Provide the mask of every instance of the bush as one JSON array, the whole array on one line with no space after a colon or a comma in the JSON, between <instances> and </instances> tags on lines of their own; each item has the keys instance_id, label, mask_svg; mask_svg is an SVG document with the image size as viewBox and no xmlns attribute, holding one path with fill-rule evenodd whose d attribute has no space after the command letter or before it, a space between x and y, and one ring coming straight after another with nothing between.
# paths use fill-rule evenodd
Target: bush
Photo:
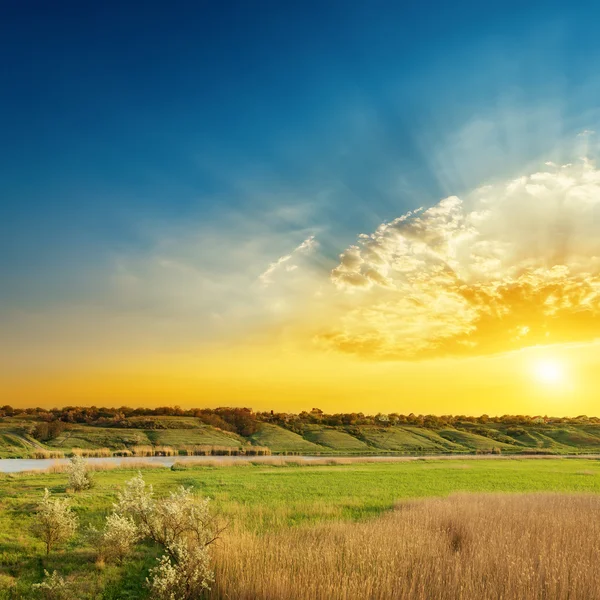
<instances>
[{"instance_id":1,"label":"bush","mask_svg":"<svg viewBox=\"0 0 600 600\"><path fill-rule=\"evenodd\" d=\"M160 558L157 566L150 569L150 576L147 580L147 585L150 590L150 597L154 600L196 600L203 591L210 588L210 583L215 579L210 566L210 557L204 546L183 541L171 544L167 549L167 553Z\"/></svg>"},{"instance_id":2,"label":"bush","mask_svg":"<svg viewBox=\"0 0 600 600\"><path fill-rule=\"evenodd\" d=\"M105 527L100 537L99 543L101 556L108 561L115 561L121 563L126 556L130 554L139 538L139 534L137 526L131 518L116 513L112 513L107 517Z\"/></svg>"},{"instance_id":3,"label":"bush","mask_svg":"<svg viewBox=\"0 0 600 600\"><path fill-rule=\"evenodd\" d=\"M44 442L52 440L56 438L68 427L66 423L58 420L38 423L34 428L32 432L33 437L38 440Z\"/></svg>"},{"instance_id":4,"label":"bush","mask_svg":"<svg viewBox=\"0 0 600 600\"><path fill-rule=\"evenodd\" d=\"M68 467L69 480L68 481L68 486L76 492L91 488L93 483L90 473L88 471L86 462L80 455L76 454L71 457Z\"/></svg>"},{"instance_id":5,"label":"bush","mask_svg":"<svg viewBox=\"0 0 600 600\"><path fill-rule=\"evenodd\" d=\"M154 497L152 486L146 486L143 476L139 472L136 477L132 478L118 497L118 502L114 505L115 513L133 521L137 527L140 537L149 539L162 547L165 553L159 560L158 565L151 570L147 584L151 591L153 600L194 600L210 585L214 575L210 568L209 546L217 539L220 532L209 510L209 500L195 495L189 489L181 487L167 497L157 501Z\"/></svg>"},{"instance_id":6,"label":"bush","mask_svg":"<svg viewBox=\"0 0 600 600\"><path fill-rule=\"evenodd\" d=\"M71 600L73 597L70 586L67 581L63 578L55 571L51 574L46 570L44 570L45 578L42 583L34 584L32 585L33 590L38 592L40 596L46 600Z\"/></svg>"},{"instance_id":7,"label":"bush","mask_svg":"<svg viewBox=\"0 0 600 600\"><path fill-rule=\"evenodd\" d=\"M45 489L44 496L37 509L35 521L32 528L33 533L45 543L47 556L53 547L67 540L73 536L77 529L78 523L78 519L71 509L69 499L52 499L49 490Z\"/></svg>"}]
</instances>

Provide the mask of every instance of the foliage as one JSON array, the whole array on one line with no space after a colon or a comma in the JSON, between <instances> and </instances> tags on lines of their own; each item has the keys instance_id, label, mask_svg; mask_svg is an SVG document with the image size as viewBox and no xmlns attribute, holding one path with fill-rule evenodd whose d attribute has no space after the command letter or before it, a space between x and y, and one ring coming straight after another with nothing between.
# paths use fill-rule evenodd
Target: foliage
<instances>
[{"instance_id":1,"label":"foliage","mask_svg":"<svg viewBox=\"0 0 600 600\"><path fill-rule=\"evenodd\" d=\"M213 577L209 562L209 545L217 539L219 531L209 509L209 500L193 494L190 489L181 486L165 498L159 500L155 498L152 486L146 486L141 472L127 483L124 490L119 493L117 502L114 506L116 514L131 520L137 527L140 537L146 537L162 547L165 553L159 560L159 564L151 570L148 585L152 592L152 597L158 600L191 600L198 597L202 590L208 588Z\"/></svg>"},{"instance_id":2,"label":"foliage","mask_svg":"<svg viewBox=\"0 0 600 600\"><path fill-rule=\"evenodd\" d=\"M49 422L39 422L32 430L31 435L36 439L43 442L49 441L57 438L67 428L67 424L59 420L54 420Z\"/></svg>"},{"instance_id":3,"label":"foliage","mask_svg":"<svg viewBox=\"0 0 600 600\"><path fill-rule=\"evenodd\" d=\"M71 457L68 468L68 476L69 474L68 486L75 491L81 491L91 488L93 483L91 475L88 471L86 462L80 455L76 454Z\"/></svg>"},{"instance_id":4,"label":"foliage","mask_svg":"<svg viewBox=\"0 0 600 600\"><path fill-rule=\"evenodd\" d=\"M196 600L203 591L209 589L211 583L214 579L214 575L210 567L210 557L205 546L188 541L173 542L166 548L167 552L159 559L158 564L150 570L150 576L147 580L147 585L153 600Z\"/></svg>"},{"instance_id":5,"label":"foliage","mask_svg":"<svg viewBox=\"0 0 600 600\"><path fill-rule=\"evenodd\" d=\"M76 532L78 525L78 516L72 512L69 499L52 499L49 490L46 488L42 499L38 506L36 513L36 517L32 529L34 534L43 541L46 547L46 555L57 545L71 538Z\"/></svg>"},{"instance_id":6,"label":"foliage","mask_svg":"<svg viewBox=\"0 0 600 600\"><path fill-rule=\"evenodd\" d=\"M44 572L45 578L41 583L35 584L31 587L45 600L69 600L73 597L70 586L66 580L58 574L56 570L51 574L46 570Z\"/></svg>"},{"instance_id":7,"label":"foliage","mask_svg":"<svg viewBox=\"0 0 600 600\"><path fill-rule=\"evenodd\" d=\"M126 556L130 555L134 548L136 543L140 537L138 529L133 520L129 517L113 512L106 519L104 530L96 536L100 555L105 561L112 562L122 563Z\"/></svg>"}]
</instances>

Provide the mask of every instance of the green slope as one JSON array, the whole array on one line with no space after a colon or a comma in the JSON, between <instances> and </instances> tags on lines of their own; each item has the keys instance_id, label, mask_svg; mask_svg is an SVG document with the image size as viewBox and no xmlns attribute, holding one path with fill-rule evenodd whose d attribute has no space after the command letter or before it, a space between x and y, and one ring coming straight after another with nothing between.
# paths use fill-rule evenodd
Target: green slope
<instances>
[{"instance_id":1,"label":"green slope","mask_svg":"<svg viewBox=\"0 0 600 600\"><path fill-rule=\"evenodd\" d=\"M439 431L439 435L450 441L472 450L490 450L493 448L499 448L507 450L515 450L512 445L473 433L451 428L446 428Z\"/></svg>"},{"instance_id":2,"label":"green slope","mask_svg":"<svg viewBox=\"0 0 600 600\"><path fill-rule=\"evenodd\" d=\"M151 443L143 430L133 429L108 428L76 425L60 434L56 439L50 441L46 444L49 448L64 449L76 448L89 449L101 448L120 449L134 445L146 445Z\"/></svg>"},{"instance_id":3,"label":"green slope","mask_svg":"<svg viewBox=\"0 0 600 600\"><path fill-rule=\"evenodd\" d=\"M328 450L325 447L309 441L297 434L272 424L262 423L258 431L250 437L252 444L269 447L274 452L306 452L311 453Z\"/></svg>"},{"instance_id":4,"label":"green slope","mask_svg":"<svg viewBox=\"0 0 600 600\"><path fill-rule=\"evenodd\" d=\"M362 439L371 446L377 448L390 451L405 451L409 452L428 451L440 451L447 450L445 446L429 437L423 435L417 431L412 431L407 428L395 427L362 426L361 429Z\"/></svg>"},{"instance_id":5,"label":"green slope","mask_svg":"<svg viewBox=\"0 0 600 600\"><path fill-rule=\"evenodd\" d=\"M337 428L316 425L308 427L304 434L304 438L310 442L324 446L341 452L364 451L368 451L369 447L366 443L351 435L342 429L335 429Z\"/></svg>"},{"instance_id":6,"label":"green slope","mask_svg":"<svg viewBox=\"0 0 600 600\"><path fill-rule=\"evenodd\" d=\"M210 445L219 446L238 447L247 445L247 441L243 438L233 433L223 431L219 429L204 425L196 428L182 429L146 430L145 433L150 441L156 445L162 445L178 447L188 445Z\"/></svg>"}]
</instances>

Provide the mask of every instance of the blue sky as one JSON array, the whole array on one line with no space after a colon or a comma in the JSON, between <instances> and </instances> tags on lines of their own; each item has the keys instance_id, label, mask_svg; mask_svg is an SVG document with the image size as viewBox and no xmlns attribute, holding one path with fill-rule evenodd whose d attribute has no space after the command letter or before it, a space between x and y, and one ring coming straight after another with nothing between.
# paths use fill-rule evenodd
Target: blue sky
<instances>
[{"instance_id":1,"label":"blue sky","mask_svg":"<svg viewBox=\"0 0 600 600\"><path fill-rule=\"evenodd\" d=\"M231 246L251 239L255 227L263 242L253 262L227 265L228 257L207 247L188 261L212 272L249 272L250 280L313 233L320 241L320 266L327 270L357 235L420 205L432 205L445 195L461 193L490 180L519 173L529 161L552 158L582 129L593 129L597 120L595 72L600 46L594 30L598 9L584 4L514 3L422 3L333 2L59 3L5 2L0 9L0 51L5 59L0 75L0 128L4 142L0 151L0 301L7 310L41 311L53 306L91 304L135 311L141 305L112 287L120 262L138 263L172 240L210 233ZM173 254L186 255L190 248L180 248Z\"/></svg>"}]
</instances>

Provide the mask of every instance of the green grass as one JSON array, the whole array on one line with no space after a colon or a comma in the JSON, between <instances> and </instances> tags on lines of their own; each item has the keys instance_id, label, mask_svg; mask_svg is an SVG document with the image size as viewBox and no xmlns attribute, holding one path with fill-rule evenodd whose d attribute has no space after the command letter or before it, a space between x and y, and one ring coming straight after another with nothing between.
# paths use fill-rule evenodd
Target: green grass
<instances>
[{"instance_id":1,"label":"green grass","mask_svg":"<svg viewBox=\"0 0 600 600\"><path fill-rule=\"evenodd\" d=\"M436 431L429 429L409 426L405 426L404 429L418 436L423 437L445 450L452 452L466 452L470 450L469 448L447 439L443 437Z\"/></svg>"},{"instance_id":2,"label":"green grass","mask_svg":"<svg viewBox=\"0 0 600 600\"><path fill-rule=\"evenodd\" d=\"M375 516L391 508L399 499L429 496L444 496L457 491L486 492L600 492L600 461L580 459L553 459L463 460L457 459L322 466L281 467L254 465L226 467L191 467L178 472L165 469L144 470L145 481L152 484L159 496L179 485L189 486L211 498L222 519L230 522L230 528L264 532L332 519L361 520ZM95 564L94 549L87 545L82 534L69 545L45 558L40 543L31 536L30 527L35 518L35 506L46 487L59 496L65 495L67 476L63 474L0 475L0 576L16 577L23 599L30 584L41 579L44 568L74 575L93 591L106 590L97 598L130 600L146 598L142 583L154 561L156 551L142 546L128 567L109 566L101 570ZM118 490L135 474L132 470L121 470L95 473L95 488L72 497L83 528L89 524L99 525L110 510ZM0 598L11 598L0 590Z\"/></svg>"},{"instance_id":3,"label":"green grass","mask_svg":"<svg viewBox=\"0 0 600 600\"><path fill-rule=\"evenodd\" d=\"M134 445L139 445L150 444L150 441L146 434L143 430L133 429L108 428L76 425L75 425L62 433L55 439L47 443L46 446L53 449L67 450L73 447L87 449L99 448L122 449Z\"/></svg>"},{"instance_id":4,"label":"green grass","mask_svg":"<svg viewBox=\"0 0 600 600\"><path fill-rule=\"evenodd\" d=\"M297 434L272 424L262 423L259 427L258 431L250 437L253 444L263 446L268 446L273 452L300 452L313 453L327 450L324 447L305 439L301 436Z\"/></svg>"},{"instance_id":5,"label":"green grass","mask_svg":"<svg viewBox=\"0 0 600 600\"><path fill-rule=\"evenodd\" d=\"M366 426L361 428L361 437L371 446L381 449L398 452L419 452L444 451L446 448L429 437L425 437L418 432L407 428L395 427L374 427Z\"/></svg>"},{"instance_id":6,"label":"green grass","mask_svg":"<svg viewBox=\"0 0 600 600\"><path fill-rule=\"evenodd\" d=\"M600 447L600 438L585 430L579 430L567 427L560 427L562 428L551 429L546 432L546 436L549 437L559 444L566 446L575 446L593 449L597 451Z\"/></svg>"},{"instance_id":7,"label":"green grass","mask_svg":"<svg viewBox=\"0 0 600 600\"><path fill-rule=\"evenodd\" d=\"M156 445L164 445L178 447L188 445L208 445L236 447L248 445L245 439L233 433L223 431L209 426L203 425L196 428L182 429L146 430L145 433L152 443Z\"/></svg>"},{"instance_id":8,"label":"green grass","mask_svg":"<svg viewBox=\"0 0 600 600\"><path fill-rule=\"evenodd\" d=\"M514 450L511 445L498 441L489 437L482 436L471 432L448 428L440 431L439 434L446 439L450 441L461 445L464 447L479 450L490 450L493 448L499 448L505 450Z\"/></svg>"},{"instance_id":9,"label":"green grass","mask_svg":"<svg viewBox=\"0 0 600 600\"><path fill-rule=\"evenodd\" d=\"M128 417L126 421L135 424L142 424L150 422L156 423L156 427L170 429L190 429L203 427L204 425L200 420L194 417L172 416L139 416L137 417Z\"/></svg>"},{"instance_id":10,"label":"green grass","mask_svg":"<svg viewBox=\"0 0 600 600\"><path fill-rule=\"evenodd\" d=\"M370 450L369 446L364 442L344 431L336 428L315 425L309 426L305 432L303 437L310 442L339 451L355 452L368 451Z\"/></svg>"}]
</instances>

